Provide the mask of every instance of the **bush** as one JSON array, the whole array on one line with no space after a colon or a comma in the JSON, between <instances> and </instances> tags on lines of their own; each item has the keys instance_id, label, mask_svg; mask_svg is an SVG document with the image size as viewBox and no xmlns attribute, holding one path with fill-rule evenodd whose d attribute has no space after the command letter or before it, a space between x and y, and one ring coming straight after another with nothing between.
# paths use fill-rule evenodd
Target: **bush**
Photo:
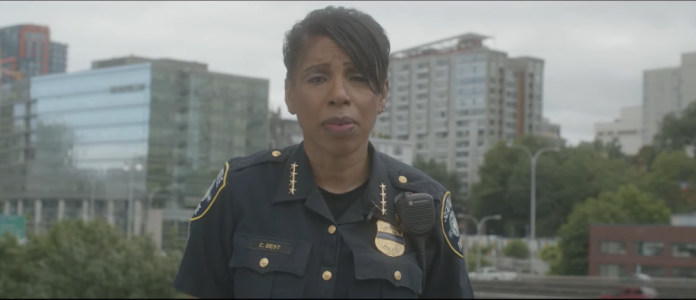
<instances>
[{"instance_id":1,"label":"bush","mask_svg":"<svg viewBox=\"0 0 696 300\"><path fill-rule=\"evenodd\" d=\"M555 275L559 274L558 269L559 264L561 261L561 251L558 245L552 245L544 247L539 253L539 258L550 266L547 275Z\"/></svg>"},{"instance_id":2,"label":"bush","mask_svg":"<svg viewBox=\"0 0 696 300\"><path fill-rule=\"evenodd\" d=\"M162 255L149 237L137 236L130 240L126 239L118 229L102 221L86 223L80 220L67 220L58 223L46 233L28 237L27 244L19 245L14 237L6 236L0 239L0 295L5 298L172 298L177 294L173 288L173 282L182 255L178 252L172 252Z\"/></svg>"},{"instance_id":3,"label":"bush","mask_svg":"<svg viewBox=\"0 0 696 300\"><path fill-rule=\"evenodd\" d=\"M503 254L508 257L520 259L524 259L529 257L529 250L527 246L523 241L519 240L514 240L507 244L503 250Z\"/></svg>"},{"instance_id":4,"label":"bush","mask_svg":"<svg viewBox=\"0 0 696 300\"><path fill-rule=\"evenodd\" d=\"M466 257L467 271L472 272L476 271L476 255L475 251L471 251L473 252L468 253ZM486 267L491 265L491 264L483 255L483 250L481 256L480 260L480 264L481 268Z\"/></svg>"}]
</instances>

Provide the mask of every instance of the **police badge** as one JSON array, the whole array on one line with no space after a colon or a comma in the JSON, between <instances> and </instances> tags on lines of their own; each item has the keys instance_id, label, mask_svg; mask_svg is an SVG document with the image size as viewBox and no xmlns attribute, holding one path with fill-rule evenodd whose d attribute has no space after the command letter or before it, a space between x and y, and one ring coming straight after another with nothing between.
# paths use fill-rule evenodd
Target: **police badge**
<instances>
[{"instance_id":1,"label":"police badge","mask_svg":"<svg viewBox=\"0 0 696 300\"><path fill-rule=\"evenodd\" d=\"M225 187L226 181L227 172L229 168L229 164L225 162L225 166L223 168L218 174L216 178L208 189L196 208L193 216L190 221L196 220L202 217L209 209L212 205L216 199L221 190Z\"/></svg>"},{"instance_id":2,"label":"police badge","mask_svg":"<svg viewBox=\"0 0 696 300\"><path fill-rule=\"evenodd\" d=\"M441 221L442 231L446 240L450 247L459 257L463 258L463 247L461 242L461 238L455 214L452 207L451 198L451 194L448 190L443 198L442 205L441 217Z\"/></svg>"},{"instance_id":3,"label":"police badge","mask_svg":"<svg viewBox=\"0 0 696 300\"><path fill-rule=\"evenodd\" d=\"M381 220L377 220L377 234L375 239L375 243L378 250L387 255L391 257L395 257L400 256L404 254L405 248L403 234L399 228Z\"/></svg>"}]
</instances>

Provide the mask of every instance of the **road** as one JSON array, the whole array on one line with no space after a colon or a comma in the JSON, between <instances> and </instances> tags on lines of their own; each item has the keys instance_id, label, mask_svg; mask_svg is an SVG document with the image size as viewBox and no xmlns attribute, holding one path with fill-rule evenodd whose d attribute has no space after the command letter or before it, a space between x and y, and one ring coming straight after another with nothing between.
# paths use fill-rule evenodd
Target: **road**
<instances>
[{"instance_id":1,"label":"road","mask_svg":"<svg viewBox=\"0 0 696 300\"><path fill-rule=\"evenodd\" d=\"M472 286L478 298L536 298L540 297L547 298L569 297L574 298L597 298L604 294L614 292L621 288L625 287L627 283L604 278L564 276L520 276L515 281L488 281L472 280ZM685 299L691 299L696 298L696 280L669 280L661 279L654 281L652 285L658 292L658 298Z\"/></svg>"}]
</instances>

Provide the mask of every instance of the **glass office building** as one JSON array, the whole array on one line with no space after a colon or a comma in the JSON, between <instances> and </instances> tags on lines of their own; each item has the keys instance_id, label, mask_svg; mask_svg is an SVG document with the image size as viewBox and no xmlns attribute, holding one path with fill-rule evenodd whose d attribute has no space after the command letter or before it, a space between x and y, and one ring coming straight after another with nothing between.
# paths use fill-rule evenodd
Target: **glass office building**
<instances>
[{"instance_id":1,"label":"glass office building","mask_svg":"<svg viewBox=\"0 0 696 300\"><path fill-rule=\"evenodd\" d=\"M44 231L62 218L101 218L123 230L138 234L145 229L144 218L147 206L172 210L195 207L224 163L231 157L247 155L266 148L268 144L268 80L208 72L206 64L130 57L93 63L93 70L71 74L42 76L3 86L0 100L0 212L26 215L28 230Z\"/></svg>"}]
</instances>

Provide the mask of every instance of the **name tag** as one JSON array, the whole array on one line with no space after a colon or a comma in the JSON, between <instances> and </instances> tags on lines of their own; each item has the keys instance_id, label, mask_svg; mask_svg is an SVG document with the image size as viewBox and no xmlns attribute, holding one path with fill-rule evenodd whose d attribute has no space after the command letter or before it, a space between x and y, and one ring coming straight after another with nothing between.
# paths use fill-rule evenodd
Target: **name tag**
<instances>
[{"instance_id":1,"label":"name tag","mask_svg":"<svg viewBox=\"0 0 696 300\"><path fill-rule=\"evenodd\" d=\"M287 254L292 254L292 244L284 242L270 240L264 239L251 239L248 249L253 250L267 251L271 252Z\"/></svg>"}]
</instances>

